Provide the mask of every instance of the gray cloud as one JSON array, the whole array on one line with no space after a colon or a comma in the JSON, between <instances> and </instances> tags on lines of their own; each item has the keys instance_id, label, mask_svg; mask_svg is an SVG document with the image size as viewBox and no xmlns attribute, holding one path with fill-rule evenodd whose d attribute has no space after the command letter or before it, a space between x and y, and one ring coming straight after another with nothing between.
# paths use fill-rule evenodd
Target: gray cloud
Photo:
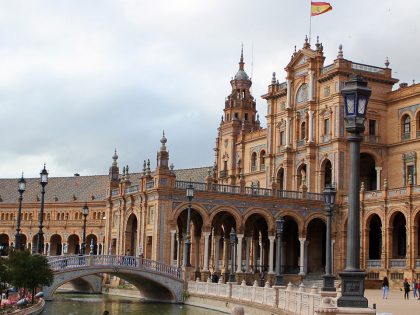
<instances>
[{"instance_id":1,"label":"gray cloud","mask_svg":"<svg viewBox=\"0 0 420 315\"><path fill-rule=\"evenodd\" d=\"M63 176L78 172L82 174L102 174L107 172L115 146L118 150L121 164L129 164L132 171L140 170L144 159L150 158L154 162L162 131L166 131L171 158L176 167L192 167L213 164L214 143L225 97L230 91L229 79L236 73L241 41L245 46L246 71L253 76L253 91L263 124L266 106L260 96L265 93L272 71L276 71L280 79L285 76L284 69L296 44L299 49L309 28L309 1L282 1L274 0L252 1L197 1L181 0L133 1L0 1L0 130L2 137L0 156L0 177L16 177L22 169L27 176L37 176L43 162L47 163L51 176ZM336 57L338 44L343 44L345 57L352 60L380 66L388 55L396 77L409 82L418 75L417 54L420 45L416 37L420 26L417 14L420 9L418 1L406 1L402 4L387 0L355 1L332 1L333 11L312 19L312 39L320 35L328 65ZM253 66L251 70L251 54L253 50Z\"/></svg>"}]
</instances>

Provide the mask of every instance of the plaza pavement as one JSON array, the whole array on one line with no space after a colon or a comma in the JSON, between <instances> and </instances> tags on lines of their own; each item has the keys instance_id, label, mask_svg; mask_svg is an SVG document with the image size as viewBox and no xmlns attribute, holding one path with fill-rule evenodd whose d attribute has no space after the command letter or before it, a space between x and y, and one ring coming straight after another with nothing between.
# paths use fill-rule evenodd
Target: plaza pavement
<instances>
[{"instance_id":1,"label":"plaza pavement","mask_svg":"<svg viewBox=\"0 0 420 315\"><path fill-rule=\"evenodd\" d=\"M409 300L404 300L404 292L397 290L390 290L389 292L388 299L382 299L382 290L378 289L376 290L370 289L365 291L365 297L368 298L369 303L369 307L373 307L373 303L376 303L377 315L381 314L404 315L411 315L420 314L420 300L414 299L412 290L410 293Z\"/></svg>"}]
</instances>

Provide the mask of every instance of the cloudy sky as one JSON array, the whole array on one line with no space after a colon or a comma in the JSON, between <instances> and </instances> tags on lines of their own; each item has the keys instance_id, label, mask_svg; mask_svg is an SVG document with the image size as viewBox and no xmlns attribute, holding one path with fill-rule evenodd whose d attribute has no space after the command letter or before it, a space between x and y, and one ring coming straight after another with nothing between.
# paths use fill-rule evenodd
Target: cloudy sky
<instances>
[{"instance_id":1,"label":"cloudy sky","mask_svg":"<svg viewBox=\"0 0 420 315\"><path fill-rule=\"evenodd\" d=\"M295 45L300 48L309 29L309 0L192 0L58 1L0 0L0 177L17 177L23 170L26 176L37 176L45 161L51 176L70 176L76 172L85 175L107 173L115 146L118 152L120 165L129 165L131 171L141 171L143 159L151 158L154 166L162 130L166 132L171 161L179 168L213 165L214 143L225 97L230 93L229 79L236 73L241 46L243 42L247 72L253 77L253 91L261 117L265 115L266 106L260 95L264 94L274 70L281 80ZM418 53L420 49L420 1L416 0L331 0L333 11L312 19L312 37L320 36L328 65L336 57L339 44L343 44L345 58L359 62L381 66L388 55L396 77L403 81L420 80Z\"/></svg>"}]
</instances>

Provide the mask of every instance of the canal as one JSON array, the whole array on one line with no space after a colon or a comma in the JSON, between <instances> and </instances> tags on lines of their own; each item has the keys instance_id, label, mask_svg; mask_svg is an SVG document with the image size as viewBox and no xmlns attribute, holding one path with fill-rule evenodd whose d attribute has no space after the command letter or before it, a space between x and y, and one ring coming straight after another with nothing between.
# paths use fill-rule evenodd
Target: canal
<instances>
[{"instance_id":1,"label":"canal","mask_svg":"<svg viewBox=\"0 0 420 315\"><path fill-rule=\"evenodd\" d=\"M50 302L46 302L45 310L40 314L45 315L102 315L103 311L108 310L110 315L132 315L136 314L147 315L222 315L223 313L206 309L178 304L148 303L141 302L137 299L118 296L83 294L59 293L54 295L54 300Z\"/></svg>"}]
</instances>

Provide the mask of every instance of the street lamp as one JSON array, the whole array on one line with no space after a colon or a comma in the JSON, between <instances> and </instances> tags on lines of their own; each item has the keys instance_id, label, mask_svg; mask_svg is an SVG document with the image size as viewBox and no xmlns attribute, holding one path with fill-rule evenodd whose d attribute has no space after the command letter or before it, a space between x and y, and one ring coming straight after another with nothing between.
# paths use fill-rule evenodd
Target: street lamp
<instances>
[{"instance_id":1,"label":"street lamp","mask_svg":"<svg viewBox=\"0 0 420 315\"><path fill-rule=\"evenodd\" d=\"M85 255L86 243L86 220L89 213L89 209L86 203L85 204L83 208L83 215L84 219L83 226L83 232L82 247L81 254L84 255Z\"/></svg>"},{"instance_id":2,"label":"street lamp","mask_svg":"<svg viewBox=\"0 0 420 315\"><path fill-rule=\"evenodd\" d=\"M337 306L342 307L355 307L368 308L368 301L364 296L364 280L367 273L360 269L360 194L360 143L362 139L361 133L363 132L368 101L371 94L371 89L367 87L367 82L360 77L351 77L342 90L342 94L344 98L346 115L345 119L346 123L346 129L349 134L347 138L350 143L350 156L348 206L347 250L346 265L345 270L339 273L342 280L342 295L337 302Z\"/></svg>"},{"instance_id":3,"label":"street lamp","mask_svg":"<svg viewBox=\"0 0 420 315\"><path fill-rule=\"evenodd\" d=\"M186 238L184 244L184 255L183 259L184 263L184 267L191 267L190 258L191 241L190 236L190 230L191 210L191 203L194 196L194 188L192 184L193 183L189 183L186 189L186 195L189 201L188 208L187 219L186 234Z\"/></svg>"},{"instance_id":4,"label":"street lamp","mask_svg":"<svg viewBox=\"0 0 420 315\"><path fill-rule=\"evenodd\" d=\"M229 277L229 282L236 282L235 275L235 250L236 238L236 234L234 229L232 226L230 234L231 256L231 271Z\"/></svg>"},{"instance_id":5,"label":"street lamp","mask_svg":"<svg viewBox=\"0 0 420 315\"><path fill-rule=\"evenodd\" d=\"M326 261L325 274L323 277L323 284L322 291L336 291L334 284L335 277L332 273L332 265L331 246L332 248L331 239L331 231L332 217L333 207L335 203L336 192L335 188L328 185L324 190L324 200L327 213L326 241Z\"/></svg>"},{"instance_id":6,"label":"street lamp","mask_svg":"<svg viewBox=\"0 0 420 315\"><path fill-rule=\"evenodd\" d=\"M281 264L281 248L282 238L284 230L284 225L285 221L283 217L280 217L276 222L276 234L277 238L276 251L276 281L275 285L277 286L284 285L283 272Z\"/></svg>"},{"instance_id":7,"label":"street lamp","mask_svg":"<svg viewBox=\"0 0 420 315\"><path fill-rule=\"evenodd\" d=\"M26 182L22 174L21 178L18 181L19 203L17 219L17 224L15 238L15 250L20 250L21 248L21 241L20 243L21 237L20 232L21 216L21 212L22 204L23 194L26 189Z\"/></svg>"},{"instance_id":8,"label":"street lamp","mask_svg":"<svg viewBox=\"0 0 420 315\"><path fill-rule=\"evenodd\" d=\"M43 233L42 229L43 227L44 205L45 187L48 183L48 171L47 173L45 162L44 164L44 168L41 170L40 175L40 184L42 188L41 191L41 203L39 215L39 230L37 234L37 253L42 255L44 246Z\"/></svg>"}]
</instances>

